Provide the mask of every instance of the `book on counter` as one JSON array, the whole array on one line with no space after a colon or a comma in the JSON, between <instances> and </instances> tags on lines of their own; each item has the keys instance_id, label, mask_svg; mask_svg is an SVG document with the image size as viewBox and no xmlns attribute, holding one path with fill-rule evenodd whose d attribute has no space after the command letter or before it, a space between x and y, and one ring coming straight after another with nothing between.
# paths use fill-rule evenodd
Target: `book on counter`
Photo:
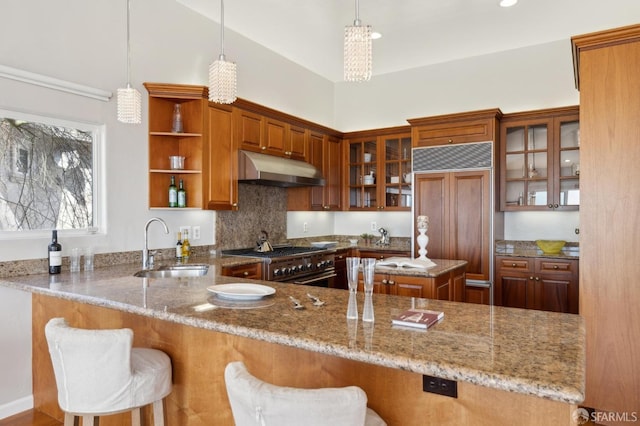
<instances>
[{"instance_id":1,"label":"book on counter","mask_svg":"<svg viewBox=\"0 0 640 426\"><path fill-rule=\"evenodd\" d=\"M391 257L377 262L376 265L379 266L401 267L410 268L427 269L437 265L429 259L424 259L404 257Z\"/></svg>"},{"instance_id":2,"label":"book on counter","mask_svg":"<svg viewBox=\"0 0 640 426\"><path fill-rule=\"evenodd\" d=\"M392 324L402 326L426 329L444 318L444 312L440 311L414 309L410 309L392 317Z\"/></svg>"}]
</instances>

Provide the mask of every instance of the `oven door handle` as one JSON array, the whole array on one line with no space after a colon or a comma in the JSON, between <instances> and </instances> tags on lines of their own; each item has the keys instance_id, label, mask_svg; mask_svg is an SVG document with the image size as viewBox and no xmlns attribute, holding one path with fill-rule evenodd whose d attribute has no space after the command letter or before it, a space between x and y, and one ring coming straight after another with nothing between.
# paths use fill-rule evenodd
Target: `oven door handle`
<instances>
[{"instance_id":1,"label":"oven door handle","mask_svg":"<svg viewBox=\"0 0 640 426\"><path fill-rule=\"evenodd\" d=\"M324 280L324 279L336 277L338 275L334 272L330 272L319 276L316 276L307 280L296 280L292 282L295 284L305 285L311 283Z\"/></svg>"}]
</instances>

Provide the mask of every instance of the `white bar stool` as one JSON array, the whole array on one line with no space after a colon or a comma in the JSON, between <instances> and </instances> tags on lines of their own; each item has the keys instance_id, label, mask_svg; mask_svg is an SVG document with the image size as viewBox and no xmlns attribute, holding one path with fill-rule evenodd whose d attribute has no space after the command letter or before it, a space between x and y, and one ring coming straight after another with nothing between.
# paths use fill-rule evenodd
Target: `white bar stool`
<instances>
[{"instance_id":1,"label":"white bar stool","mask_svg":"<svg viewBox=\"0 0 640 426\"><path fill-rule=\"evenodd\" d=\"M364 391L356 386L336 388L304 389L278 386L261 381L249 373L242 362L233 362L228 364L225 370L225 382L236 426L342 426L385 426L386 424L378 414L367 406L367 397Z\"/></svg>"},{"instance_id":2,"label":"white bar stool","mask_svg":"<svg viewBox=\"0 0 640 426\"><path fill-rule=\"evenodd\" d=\"M133 334L131 329L88 330L70 327L63 318L52 318L45 327L45 333L53 366L58 392L58 402L65 415L64 426L70 426L76 423L76 417L82 416L84 426L98 424L98 417L132 410L132 425L140 426L140 407L153 403L154 426L164 426L164 413L163 400L172 390L172 373L171 362L167 354L159 350L143 348L132 348Z\"/></svg>"}]
</instances>

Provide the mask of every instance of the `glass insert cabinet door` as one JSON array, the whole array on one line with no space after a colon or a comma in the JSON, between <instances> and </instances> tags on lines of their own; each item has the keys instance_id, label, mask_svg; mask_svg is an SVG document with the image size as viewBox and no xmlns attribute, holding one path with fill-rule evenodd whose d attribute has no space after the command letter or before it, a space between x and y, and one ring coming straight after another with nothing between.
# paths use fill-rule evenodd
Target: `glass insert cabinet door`
<instances>
[{"instance_id":1,"label":"glass insert cabinet door","mask_svg":"<svg viewBox=\"0 0 640 426\"><path fill-rule=\"evenodd\" d=\"M579 204L579 123L577 116L558 117L531 121L525 120L506 124L503 133L502 195L501 206L503 210L576 210Z\"/></svg>"},{"instance_id":2,"label":"glass insert cabinet door","mask_svg":"<svg viewBox=\"0 0 640 426\"><path fill-rule=\"evenodd\" d=\"M411 153L411 139L410 134L374 136L367 138L361 138L349 141L348 166L348 172L349 210L380 210L384 209L397 210L409 210L411 206L411 186L412 182Z\"/></svg>"},{"instance_id":3,"label":"glass insert cabinet door","mask_svg":"<svg viewBox=\"0 0 640 426\"><path fill-rule=\"evenodd\" d=\"M378 207L378 202L376 181L378 176L379 159L377 153L377 142L375 138L366 140L350 142L349 147L349 208L374 209Z\"/></svg>"},{"instance_id":4,"label":"glass insert cabinet door","mask_svg":"<svg viewBox=\"0 0 640 426\"><path fill-rule=\"evenodd\" d=\"M386 137L384 140L385 160L384 171L384 186L385 208L395 208L393 207L407 208L411 208L411 190L412 178L411 155L411 139L408 135L407 137Z\"/></svg>"}]
</instances>

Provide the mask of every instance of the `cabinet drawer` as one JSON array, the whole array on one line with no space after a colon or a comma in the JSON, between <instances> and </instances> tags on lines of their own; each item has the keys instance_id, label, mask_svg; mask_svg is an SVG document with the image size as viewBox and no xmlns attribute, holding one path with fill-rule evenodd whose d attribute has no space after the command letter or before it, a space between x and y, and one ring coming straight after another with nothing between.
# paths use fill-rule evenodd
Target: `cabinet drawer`
<instances>
[{"instance_id":1,"label":"cabinet drawer","mask_svg":"<svg viewBox=\"0 0 640 426\"><path fill-rule=\"evenodd\" d=\"M527 272L532 270L533 265L533 261L529 259L523 258L513 258L507 257L505 258L496 258L496 264L499 269L506 271L520 271Z\"/></svg>"},{"instance_id":2,"label":"cabinet drawer","mask_svg":"<svg viewBox=\"0 0 640 426\"><path fill-rule=\"evenodd\" d=\"M376 258L377 260L381 260L392 257L406 257L410 255L410 251L394 251L382 250L378 251L374 250L359 250L359 256L362 258Z\"/></svg>"},{"instance_id":3,"label":"cabinet drawer","mask_svg":"<svg viewBox=\"0 0 640 426\"><path fill-rule=\"evenodd\" d=\"M549 260L541 259L537 259L536 271L543 273L559 273L572 274L577 272L577 261L566 261L550 259Z\"/></svg>"},{"instance_id":4,"label":"cabinet drawer","mask_svg":"<svg viewBox=\"0 0 640 426\"><path fill-rule=\"evenodd\" d=\"M493 123L487 119L466 123L446 124L437 124L414 128L412 140L414 147L432 146L436 145L488 141L493 140Z\"/></svg>"},{"instance_id":5,"label":"cabinet drawer","mask_svg":"<svg viewBox=\"0 0 640 426\"><path fill-rule=\"evenodd\" d=\"M253 264L241 265L230 267L222 267L222 275L227 276L240 278L253 279L262 279L262 263L255 263Z\"/></svg>"}]
</instances>

